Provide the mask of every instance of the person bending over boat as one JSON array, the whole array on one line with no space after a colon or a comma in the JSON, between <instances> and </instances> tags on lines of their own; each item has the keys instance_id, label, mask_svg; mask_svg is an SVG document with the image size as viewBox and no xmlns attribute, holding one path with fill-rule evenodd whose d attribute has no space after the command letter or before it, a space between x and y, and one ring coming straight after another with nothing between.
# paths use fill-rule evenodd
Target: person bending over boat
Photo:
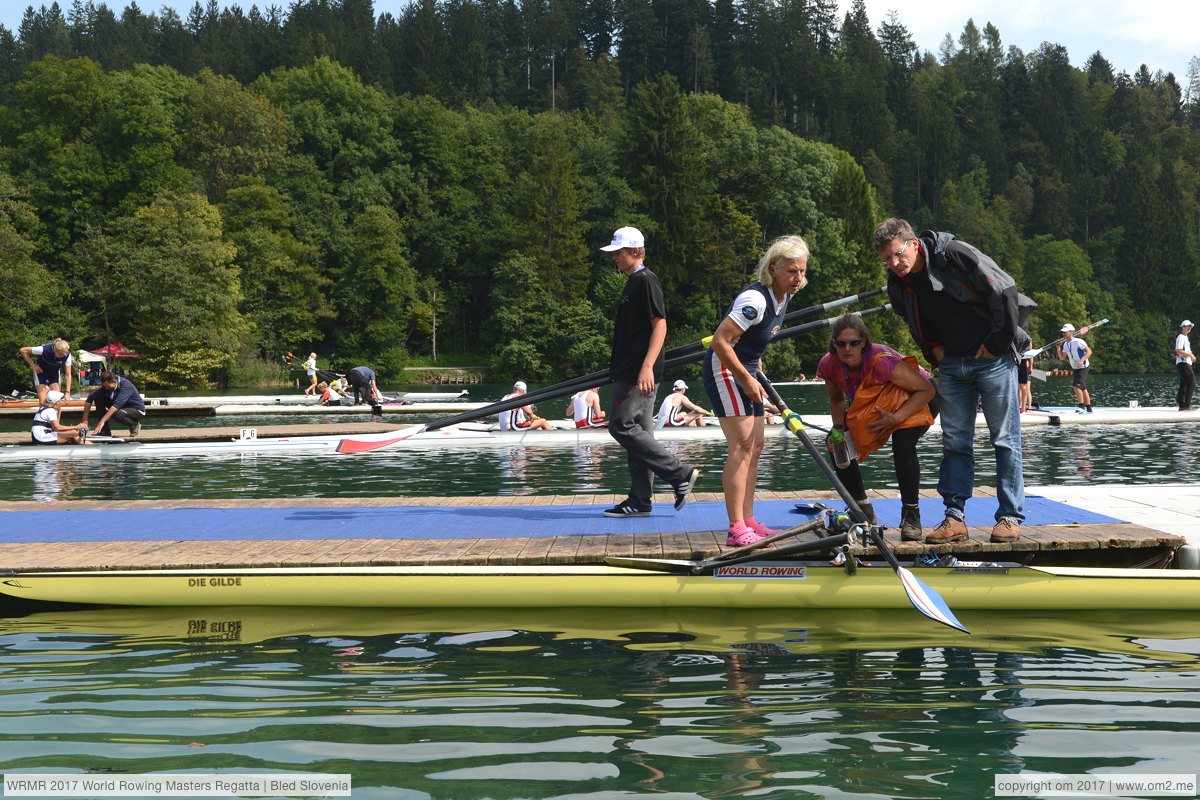
<instances>
[{"instance_id":1,"label":"person bending over boat","mask_svg":"<svg viewBox=\"0 0 1200 800\"><path fill-rule=\"evenodd\" d=\"M34 416L31 434L33 443L41 445L70 444L93 444L84 439L85 426L65 426L60 422L61 405L65 398L64 392L50 389L42 400L42 405Z\"/></svg>"},{"instance_id":2,"label":"person bending over boat","mask_svg":"<svg viewBox=\"0 0 1200 800\"><path fill-rule=\"evenodd\" d=\"M110 371L104 371L101 376L101 386L87 396L83 409L82 426L88 428L89 414L93 406L101 416L91 433L98 435L108 435L110 423L114 421L128 426L131 437L140 434L141 422L145 415L144 402L137 388L128 380Z\"/></svg>"},{"instance_id":3,"label":"person bending over boat","mask_svg":"<svg viewBox=\"0 0 1200 800\"><path fill-rule=\"evenodd\" d=\"M526 405L499 413L499 426L502 431L521 430L551 430L553 426L545 419L536 415L532 405ZM501 399L505 401L522 396L527 392L527 385L522 381L516 381L512 391Z\"/></svg>"},{"instance_id":4,"label":"person bending over boat","mask_svg":"<svg viewBox=\"0 0 1200 800\"><path fill-rule=\"evenodd\" d=\"M600 404L598 387L592 387L578 392L572 396L569 411L573 418L577 429L590 429L607 428L608 422Z\"/></svg>"},{"instance_id":5,"label":"person bending over boat","mask_svg":"<svg viewBox=\"0 0 1200 800\"><path fill-rule=\"evenodd\" d=\"M652 511L654 475L673 486L674 508L679 511L688 500L700 473L661 445L653 436L653 402L665 365L664 345L667 332L665 302L660 279L645 266L645 238L637 228L623 227L614 232L611 242L600 250L611 254L614 264L626 279L615 317L609 370L614 386L609 433L626 450L631 488L626 499L603 512L606 517L627 518L648 516Z\"/></svg>"},{"instance_id":6,"label":"person bending over boat","mask_svg":"<svg viewBox=\"0 0 1200 800\"><path fill-rule=\"evenodd\" d=\"M329 383L322 381L317 384L317 393L320 393L316 405L337 406L342 405L342 395Z\"/></svg>"},{"instance_id":7,"label":"person bending over boat","mask_svg":"<svg viewBox=\"0 0 1200 800\"><path fill-rule=\"evenodd\" d=\"M687 384L682 380L676 380L673 385L673 391L661 402L656 421L656 430L668 427L697 426L703 425L703 418L712 414L693 402L686 396Z\"/></svg>"},{"instance_id":8,"label":"person bending over boat","mask_svg":"<svg viewBox=\"0 0 1200 800\"><path fill-rule=\"evenodd\" d=\"M908 541L922 541L923 535L919 509L920 469L916 443L934 421L928 405L935 398L936 390L916 361L883 344L874 343L868 328L859 315L848 312L834 321L828 354L819 361L817 376L824 379L834 428L844 433L856 447L848 466L833 468L872 524L876 523L874 511L868 499L858 463L891 438L893 461L902 500L900 527L901 539ZM826 444L832 453L832 442L827 437Z\"/></svg>"},{"instance_id":9,"label":"person bending over boat","mask_svg":"<svg viewBox=\"0 0 1200 800\"><path fill-rule=\"evenodd\" d=\"M791 297L807 284L806 273L809 248L800 236L785 236L773 241L757 265L757 279L739 294L715 332L703 362L704 387L727 440L729 452L722 478L729 528L727 543L735 547L749 544L778 532L754 519L753 506L759 459L765 443L764 404L769 398L757 379L762 357L781 324Z\"/></svg>"},{"instance_id":10,"label":"person bending over boat","mask_svg":"<svg viewBox=\"0 0 1200 800\"><path fill-rule=\"evenodd\" d=\"M39 346L23 347L19 350L20 355L32 369L35 392L40 403L44 403L48 392L53 391L62 391L66 400L70 400L72 384L72 367L73 361L68 342L60 338L53 342ZM65 381L59 380L65 374Z\"/></svg>"},{"instance_id":11,"label":"person bending over boat","mask_svg":"<svg viewBox=\"0 0 1200 800\"><path fill-rule=\"evenodd\" d=\"M947 517L924 540L930 544L943 544L969 538L964 509L973 492L975 469L975 421L981 404L996 462L997 507L991 542L1011 542L1019 538L1024 514L1024 494L1022 448L1016 377L1017 362L1028 338L1020 325L1035 303L1017 290L1014 280L983 252L945 232L926 231L918 237L908 221L890 217L875 228L871 243L889 270L887 289L893 311L905 319L911 335L928 362L939 371L938 392L943 451L938 485Z\"/></svg>"},{"instance_id":12,"label":"person bending over boat","mask_svg":"<svg viewBox=\"0 0 1200 800\"><path fill-rule=\"evenodd\" d=\"M354 392L354 404L358 405L366 403L373 404L378 403L381 397L378 388L374 371L365 366L359 366L352 369L345 376Z\"/></svg>"}]
</instances>

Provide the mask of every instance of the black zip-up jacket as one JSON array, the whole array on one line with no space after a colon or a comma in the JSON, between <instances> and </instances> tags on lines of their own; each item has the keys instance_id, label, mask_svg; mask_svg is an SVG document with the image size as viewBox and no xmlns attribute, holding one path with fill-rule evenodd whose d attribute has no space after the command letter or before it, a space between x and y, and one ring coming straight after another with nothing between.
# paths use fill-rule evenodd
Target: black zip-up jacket
<instances>
[{"instance_id":1,"label":"black zip-up jacket","mask_svg":"<svg viewBox=\"0 0 1200 800\"><path fill-rule=\"evenodd\" d=\"M945 293L960 304L961 313L978 315L990 323L990 330L981 342L989 352L998 355L1009 351L1017 358L1028 347L1029 336L1022 328L1036 302L1017 291L1013 278L1005 272L988 256L969 244L958 240L951 233L926 231L918 237L925 252L926 270L933 290ZM894 312L905 319L913 337L930 363L938 365L931 345L921 334L919 312L916 294L906 286L905 281L889 271L888 294ZM952 308L959 308L953 304L945 304Z\"/></svg>"}]
</instances>

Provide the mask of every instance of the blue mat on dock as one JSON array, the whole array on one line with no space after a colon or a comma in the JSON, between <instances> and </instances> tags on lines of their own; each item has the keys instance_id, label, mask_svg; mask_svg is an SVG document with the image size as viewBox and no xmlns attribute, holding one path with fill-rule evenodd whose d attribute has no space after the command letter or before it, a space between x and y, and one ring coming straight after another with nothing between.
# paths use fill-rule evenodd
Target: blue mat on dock
<instances>
[{"instance_id":1,"label":"blue mat on dock","mask_svg":"<svg viewBox=\"0 0 1200 800\"><path fill-rule=\"evenodd\" d=\"M0 512L0 543L61 542L367 539L469 539L723 531L728 527L723 502L692 502L676 513L669 504L659 504L649 518L612 519L602 516L603 505L433 506L378 506L74 510L52 502L36 510ZM1026 497L1026 525L1085 524L1125 522L1042 497ZM803 522L807 517L794 509L794 501L757 501L756 517L772 527L787 528ZM968 503L968 524L991 527L997 504L994 498L978 497ZM900 500L873 500L880 523L894 528L899 524ZM940 499L921 499L922 520L928 528L941 521L944 509ZM824 501L831 507L843 507L839 501Z\"/></svg>"}]
</instances>

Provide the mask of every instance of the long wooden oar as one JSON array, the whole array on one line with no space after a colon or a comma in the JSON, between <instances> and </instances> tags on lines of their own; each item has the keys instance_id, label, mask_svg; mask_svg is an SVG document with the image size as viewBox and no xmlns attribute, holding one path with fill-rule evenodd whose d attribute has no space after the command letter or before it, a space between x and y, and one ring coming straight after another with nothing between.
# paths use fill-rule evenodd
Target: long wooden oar
<instances>
[{"instance_id":1,"label":"long wooden oar","mask_svg":"<svg viewBox=\"0 0 1200 800\"><path fill-rule=\"evenodd\" d=\"M1062 337L1038 348L1029 350L1024 352L1021 357L1024 359L1033 358L1050 349L1054 348L1068 340L1066 337ZM1074 332L1074 335L1081 336L1110 321L1109 319L1105 318L1093 323L1085 326Z\"/></svg>"},{"instance_id":2,"label":"long wooden oar","mask_svg":"<svg viewBox=\"0 0 1200 800\"><path fill-rule=\"evenodd\" d=\"M530 392L508 400L504 400L395 432L394 436L344 437L336 449L339 454L362 453L389 446L421 433L432 431L507 411L537 402L553 400L590 386L605 385L612 381L607 377L600 381L590 375L583 378ZM775 339L786 339L831 327L836 318L829 318L781 330L776 335ZM699 361L705 356L703 351L681 355L666 361L663 369L669 369ZM864 317L890 310L890 304L859 312Z\"/></svg>"},{"instance_id":3,"label":"long wooden oar","mask_svg":"<svg viewBox=\"0 0 1200 800\"><path fill-rule=\"evenodd\" d=\"M918 578L909 570L900 565L878 528L869 525L867 517L807 434L803 422L799 416L790 410L770 381L760 372L756 378L775 405L779 407L783 416L785 426L800 440L806 450L845 503L853 519L869 531L869 537L896 573L912 605L919 611L931 619L967 633L968 629L958 620L938 593Z\"/></svg>"}]
</instances>

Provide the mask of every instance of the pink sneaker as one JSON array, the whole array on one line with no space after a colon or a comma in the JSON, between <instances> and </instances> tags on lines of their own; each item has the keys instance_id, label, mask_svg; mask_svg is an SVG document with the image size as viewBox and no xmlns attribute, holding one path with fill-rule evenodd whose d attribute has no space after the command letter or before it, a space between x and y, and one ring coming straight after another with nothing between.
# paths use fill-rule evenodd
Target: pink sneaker
<instances>
[{"instance_id":1,"label":"pink sneaker","mask_svg":"<svg viewBox=\"0 0 1200 800\"><path fill-rule=\"evenodd\" d=\"M726 542L727 546L740 547L755 543L766 537L757 533L754 529L744 526L730 531Z\"/></svg>"},{"instance_id":2,"label":"pink sneaker","mask_svg":"<svg viewBox=\"0 0 1200 800\"><path fill-rule=\"evenodd\" d=\"M763 522L756 521L752 529L760 538L765 538L780 533L781 530L768 527Z\"/></svg>"}]
</instances>

